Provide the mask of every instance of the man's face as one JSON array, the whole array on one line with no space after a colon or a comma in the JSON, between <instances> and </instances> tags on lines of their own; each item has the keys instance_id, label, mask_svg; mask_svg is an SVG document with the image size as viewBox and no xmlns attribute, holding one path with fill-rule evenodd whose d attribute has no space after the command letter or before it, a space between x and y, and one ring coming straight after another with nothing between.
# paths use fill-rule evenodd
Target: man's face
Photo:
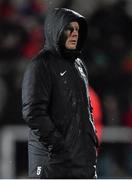
<instances>
[{"instance_id":1,"label":"man's face","mask_svg":"<svg viewBox=\"0 0 132 180\"><path fill-rule=\"evenodd\" d=\"M66 36L66 39L65 46L68 50L69 49L73 50L76 49L77 44L78 40L79 32L79 26L78 22L71 22L68 26L66 30L64 32Z\"/></svg>"}]
</instances>

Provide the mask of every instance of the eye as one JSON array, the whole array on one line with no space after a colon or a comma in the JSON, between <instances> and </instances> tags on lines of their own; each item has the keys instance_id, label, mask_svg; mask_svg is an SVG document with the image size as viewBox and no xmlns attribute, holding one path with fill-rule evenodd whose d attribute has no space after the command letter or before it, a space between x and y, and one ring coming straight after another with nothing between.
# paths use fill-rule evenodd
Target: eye
<instances>
[{"instance_id":1,"label":"eye","mask_svg":"<svg viewBox=\"0 0 132 180\"><path fill-rule=\"evenodd\" d=\"M79 27L76 27L75 30L78 31L79 31Z\"/></svg>"},{"instance_id":2,"label":"eye","mask_svg":"<svg viewBox=\"0 0 132 180\"><path fill-rule=\"evenodd\" d=\"M70 32L74 31L74 28L72 26L68 25L65 29L65 31L70 31Z\"/></svg>"}]
</instances>

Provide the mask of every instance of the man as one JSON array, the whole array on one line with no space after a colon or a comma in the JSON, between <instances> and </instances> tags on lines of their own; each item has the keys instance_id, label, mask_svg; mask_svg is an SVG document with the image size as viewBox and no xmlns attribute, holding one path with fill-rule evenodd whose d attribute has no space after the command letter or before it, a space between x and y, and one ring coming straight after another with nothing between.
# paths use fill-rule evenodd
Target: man
<instances>
[{"instance_id":1,"label":"man","mask_svg":"<svg viewBox=\"0 0 132 180\"><path fill-rule=\"evenodd\" d=\"M71 10L63 8L60 9L56 8L47 16L45 23L45 45L43 50L32 61L28 67L23 80L22 98L23 100L23 117L29 126L30 128L28 147L29 155L29 178L96 178L96 150L97 140L94 125L92 119L91 108L89 99L89 95L87 91L88 82L87 75L87 71L80 57L81 56L81 51L85 41L87 32L87 24L84 17L77 13Z\"/></svg>"}]
</instances>

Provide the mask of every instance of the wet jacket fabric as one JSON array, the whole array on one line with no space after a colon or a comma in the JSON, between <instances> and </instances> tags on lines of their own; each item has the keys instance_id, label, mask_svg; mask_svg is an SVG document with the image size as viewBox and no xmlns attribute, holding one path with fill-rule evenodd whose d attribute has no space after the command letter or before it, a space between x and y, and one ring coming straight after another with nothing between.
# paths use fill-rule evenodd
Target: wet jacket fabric
<instances>
[{"instance_id":1,"label":"wet jacket fabric","mask_svg":"<svg viewBox=\"0 0 132 180\"><path fill-rule=\"evenodd\" d=\"M45 46L37 56L30 63L24 75L22 89L22 104L23 118L30 128L28 144L29 162L29 177L32 178L95 178L96 168L96 149L97 141L94 127L92 119L91 109L89 99L89 94L86 88L88 84L87 74L87 70L83 62L81 52L85 39L86 39L87 25L84 17L71 10L65 9L54 9L47 17L45 23ZM65 49L62 35L67 25L72 21L76 21L80 24L79 36L79 40L77 48L75 51L69 51Z\"/></svg>"}]
</instances>

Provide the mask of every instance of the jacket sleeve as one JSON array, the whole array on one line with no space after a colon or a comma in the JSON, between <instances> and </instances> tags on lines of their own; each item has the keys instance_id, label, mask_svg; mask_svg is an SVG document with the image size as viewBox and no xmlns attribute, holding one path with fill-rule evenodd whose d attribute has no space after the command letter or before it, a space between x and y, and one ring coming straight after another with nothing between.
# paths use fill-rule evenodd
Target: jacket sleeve
<instances>
[{"instance_id":1,"label":"jacket sleeve","mask_svg":"<svg viewBox=\"0 0 132 180\"><path fill-rule=\"evenodd\" d=\"M31 129L37 129L43 142L47 145L54 145L58 141L62 142L62 136L55 126L55 125L49 114L50 98L51 97L52 85L49 69L47 68L47 64L42 61L41 62L39 58L37 61L32 61L29 65L24 75L22 86L22 108L23 118Z\"/></svg>"}]
</instances>

